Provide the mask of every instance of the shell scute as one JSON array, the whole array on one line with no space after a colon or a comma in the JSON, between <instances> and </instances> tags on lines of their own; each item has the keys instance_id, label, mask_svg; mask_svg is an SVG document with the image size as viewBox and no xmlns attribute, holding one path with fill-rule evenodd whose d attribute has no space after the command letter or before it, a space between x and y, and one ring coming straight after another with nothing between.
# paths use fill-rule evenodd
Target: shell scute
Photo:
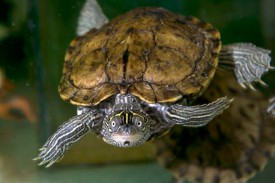
<instances>
[{"instance_id":1,"label":"shell scute","mask_svg":"<svg viewBox=\"0 0 275 183\"><path fill-rule=\"evenodd\" d=\"M105 72L105 66L106 65L102 64L102 60L106 60L106 54L101 50L103 49L98 49L92 51L81 57L75 58L73 66L71 72L70 78L73 82L76 87L81 88L92 88L107 81L107 75Z\"/></svg>"}]
</instances>

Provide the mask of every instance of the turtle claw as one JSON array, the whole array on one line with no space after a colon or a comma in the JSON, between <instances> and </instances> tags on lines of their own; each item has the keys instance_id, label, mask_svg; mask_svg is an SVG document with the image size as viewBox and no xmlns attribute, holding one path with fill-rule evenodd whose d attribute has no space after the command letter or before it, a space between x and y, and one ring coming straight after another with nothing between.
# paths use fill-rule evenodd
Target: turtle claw
<instances>
[{"instance_id":1,"label":"turtle claw","mask_svg":"<svg viewBox=\"0 0 275 183\"><path fill-rule=\"evenodd\" d=\"M246 85L243 83L239 83L239 84L243 89L247 89Z\"/></svg>"},{"instance_id":2,"label":"turtle claw","mask_svg":"<svg viewBox=\"0 0 275 183\"><path fill-rule=\"evenodd\" d=\"M47 148L43 147L38 150L41 151L42 151L46 149Z\"/></svg>"},{"instance_id":3,"label":"turtle claw","mask_svg":"<svg viewBox=\"0 0 275 183\"><path fill-rule=\"evenodd\" d=\"M252 84L253 83L243 83L239 82L239 84L243 89L247 89L248 88L254 91L258 91L257 90ZM255 82L258 82L261 86L266 87L268 87L268 83L267 85L263 80L259 79Z\"/></svg>"},{"instance_id":4,"label":"turtle claw","mask_svg":"<svg viewBox=\"0 0 275 183\"><path fill-rule=\"evenodd\" d=\"M40 157L36 157L36 158L31 159L34 161L36 161L42 159Z\"/></svg>"},{"instance_id":5,"label":"turtle claw","mask_svg":"<svg viewBox=\"0 0 275 183\"><path fill-rule=\"evenodd\" d=\"M46 168L49 168L51 166L56 162L54 161L52 161L46 165Z\"/></svg>"},{"instance_id":6,"label":"turtle claw","mask_svg":"<svg viewBox=\"0 0 275 183\"><path fill-rule=\"evenodd\" d=\"M267 87L269 86L262 80L260 78L257 82L261 84L262 86Z\"/></svg>"},{"instance_id":7,"label":"turtle claw","mask_svg":"<svg viewBox=\"0 0 275 183\"><path fill-rule=\"evenodd\" d=\"M251 90L256 91L257 91L255 87L250 83L247 83L247 85Z\"/></svg>"},{"instance_id":8,"label":"turtle claw","mask_svg":"<svg viewBox=\"0 0 275 183\"><path fill-rule=\"evenodd\" d=\"M254 91L257 91L255 87L250 83L239 83L239 84L243 89L247 89L248 88Z\"/></svg>"},{"instance_id":9,"label":"turtle claw","mask_svg":"<svg viewBox=\"0 0 275 183\"><path fill-rule=\"evenodd\" d=\"M47 164L46 167L47 168L49 168L51 166L56 162L62 158L65 151L64 152L63 148L56 149L48 148L49 147L45 148L43 147L41 152L39 153L38 157L37 157L32 160L36 161L39 160L43 160L37 165L41 166Z\"/></svg>"},{"instance_id":10,"label":"turtle claw","mask_svg":"<svg viewBox=\"0 0 275 183\"><path fill-rule=\"evenodd\" d=\"M248 88L254 91L258 91L257 90L252 84L253 83L243 83L239 82L239 84L243 89L247 89ZM263 80L259 79L255 81L258 82L261 86L266 87L268 87L268 83L267 85Z\"/></svg>"},{"instance_id":11,"label":"turtle claw","mask_svg":"<svg viewBox=\"0 0 275 183\"><path fill-rule=\"evenodd\" d=\"M68 147L68 144L65 144L59 141L59 138L55 138L57 137L54 134L53 136L49 138L47 142L39 149L40 152L38 156L32 160L37 161L42 161L37 165L41 166L47 164L46 166L47 168L54 164L57 161L62 158L64 154L66 151L66 147Z\"/></svg>"},{"instance_id":12,"label":"turtle claw","mask_svg":"<svg viewBox=\"0 0 275 183\"><path fill-rule=\"evenodd\" d=\"M48 162L45 160L44 160L37 165L41 166L43 165Z\"/></svg>"}]
</instances>

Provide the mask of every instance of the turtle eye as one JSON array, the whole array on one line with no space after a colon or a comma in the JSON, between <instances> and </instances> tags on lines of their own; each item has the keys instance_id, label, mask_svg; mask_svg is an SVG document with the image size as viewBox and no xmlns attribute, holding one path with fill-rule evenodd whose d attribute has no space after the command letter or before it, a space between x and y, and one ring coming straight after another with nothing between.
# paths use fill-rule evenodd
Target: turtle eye
<instances>
[{"instance_id":1,"label":"turtle eye","mask_svg":"<svg viewBox=\"0 0 275 183\"><path fill-rule=\"evenodd\" d=\"M142 126L142 122L141 121L137 121L139 122L136 122L136 126L141 127Z\"/></svg>"},{"instance_id":2,"label":"turtle eye","mask_svg":"<svg viewBox=\"0 0 275 183\"><path fill-rule=\"evenodd\" d=\"M113 122L112 120L111 125L113 128L116 126L116 122L114 121Z\"/></svg>"},{"instance_id":3,"label":"turtle eye","mask_svg":"<svg viewBox=\"0 0 275 183\"><path fill-rule=\"evenodd\" d=\"M120 125L120 118L118 117L116 117L112 119L109 123L110 124L109 131L112 132L116 131L119 127Z\"/></svg>"},{"instance_id":4,"label":"turtle eye","mask_svg":"<svg viewBox=\"0 0 275 183\"><path fill-rule=\"evenodd\" d=\"M140 128L143 126L143 119L142 118L138 116L134 116L132 120L135 125L136 126Z\"/></svg>"}]
</instances>

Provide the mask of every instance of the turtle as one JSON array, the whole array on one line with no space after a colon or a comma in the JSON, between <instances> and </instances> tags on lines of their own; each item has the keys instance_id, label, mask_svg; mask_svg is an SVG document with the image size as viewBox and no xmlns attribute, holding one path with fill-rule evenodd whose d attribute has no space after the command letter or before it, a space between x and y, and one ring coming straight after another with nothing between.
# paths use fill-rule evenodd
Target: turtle
<instances>
[{"instance_id":1,"label":"turtle","mask_svg":"<svg viewBox=\"0 0 275 183\"><path fill-rule=\"evenodd\" d=\"M231 107L215 118L208 125L203 128L174 128L165 136L155 141L157 151L156 153L157 161L173 174L173 182L182 183L184 182L197 183L201 182L206 183L244 183L253 178L257 172L262 171L270 158L274 157L275 153L275 132L274 97L269 100L269 104L261 92L255 92L243 89L235 82L235 78L225 73L221 73L221 71L217 71L210 85L203 95L197 100L197 104L210 101L214 98L222 96L234 97L237 102L232 103Z\"/></svg>"},{"instance_id":2,"label":"turtle","mask_svg":"<svg viewBox=\"0 0 275 183\"><path fill-rule=\"evenodd\" d=\"M41 151L35 160L42 160L39 164L48 167L62 158L67 150L87 133L92 132L109 144L120 147L131 147L143 144L147 141L156 139L167 133L173 126L178 125L188 127L203 127L214 118L228 108L234 99L224 96L204 104L194 105L194 101L202 95L207 88L213 77L217 68L226 70L233 74L240 85L251 88L254 81L265 84L261 79L262 75L272 68L270 64L270 51L256 46L251 43L236 43L222 46L219 31L210 24L193 17L188 17L174 13L159 7L145 7L137 8L115 18L110 23L95 0L87 0L80 14L77 30L77 36L71 43L66 53L61 80L58 88L61 98L77 106L77 114L62 125L58 129L46 142L40 150Z\"/></svg>"}]
</instances>

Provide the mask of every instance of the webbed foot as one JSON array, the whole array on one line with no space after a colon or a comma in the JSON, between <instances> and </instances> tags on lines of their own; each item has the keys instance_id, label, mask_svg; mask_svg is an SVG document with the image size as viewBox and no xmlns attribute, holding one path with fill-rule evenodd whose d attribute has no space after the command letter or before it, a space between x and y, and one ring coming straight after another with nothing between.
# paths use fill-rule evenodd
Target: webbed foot
<instances>
[{"instance_id":1,"label":"webbed foot","mask_svg":"<svg viewBox=\"0 0 275 183\"><path fill-rule=\"evenodd\" d=\"M47 164L46 167L50 167L53 164L59 160L61 160L67 150L69 150L72 145L79 140L89 131L94 131L97 126L101 123L102 119L102 115L95 110L91 110L89 111L73 117L67 122L60 126L56 132L50 137L40 150L41 151L36 159L35 157L34 160L40 160L42 161L38 165L43 165Z\"/></svg>"},{"instance_id":2,"label":"webbed foot","mask_svg":"<svg viewBox=\"0 0 275 183\"><path fill-rule=\"evenodd\" d=\"M275 69L275 67L270 67L271 58L269 55L271 51L256 46L250 43L233 43L235 44L226 45L222 47L219 57L219 68L225 69L225 70L233 72L233 73L237 80L240 85L244 88L248 87L253 90L255 90L252 84L254 82L258 82L263 85L267 86L261 79L262 75L267 72L271 69Z\"/></svg>"}]
</instances>

